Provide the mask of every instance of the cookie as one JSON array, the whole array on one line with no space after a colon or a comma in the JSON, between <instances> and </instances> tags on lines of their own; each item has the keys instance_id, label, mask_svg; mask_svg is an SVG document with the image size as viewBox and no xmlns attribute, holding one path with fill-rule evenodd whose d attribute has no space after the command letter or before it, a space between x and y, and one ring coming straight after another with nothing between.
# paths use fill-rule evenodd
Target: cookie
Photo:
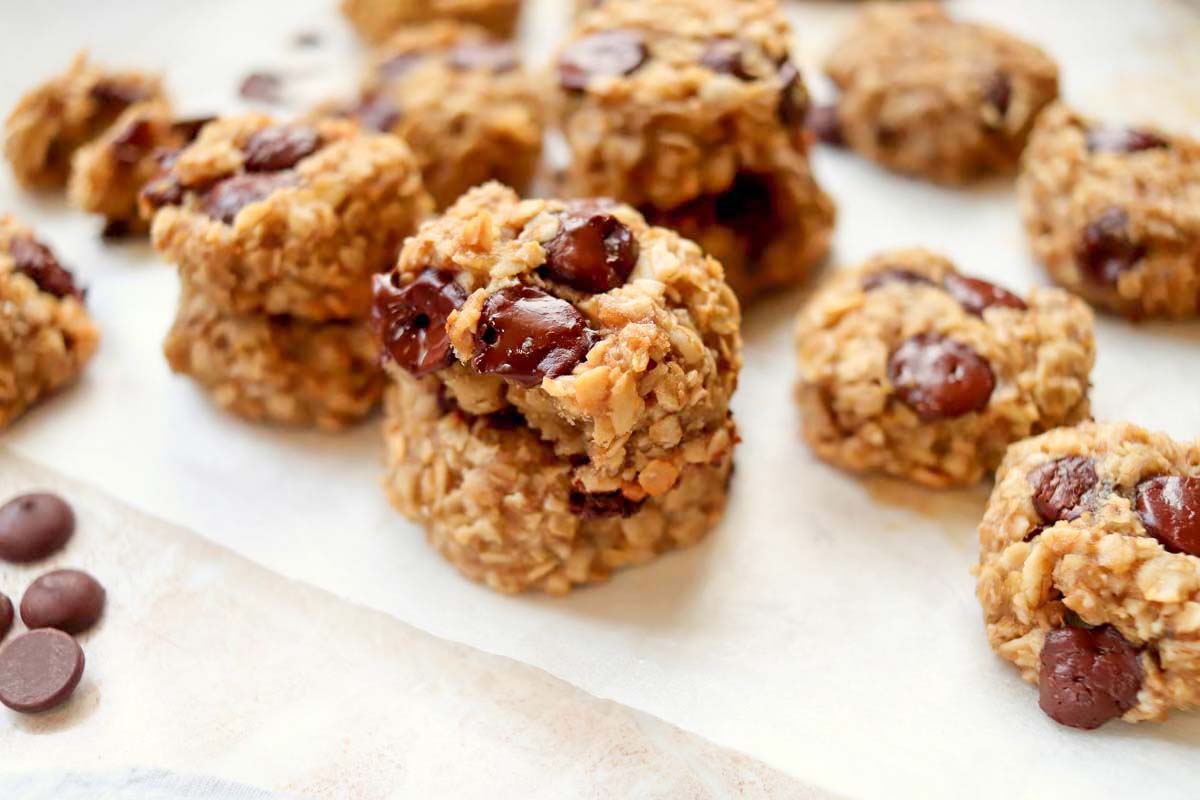
<instances>
[{"instance_id":1,"label":"cookie","mask_svg":"<svg viewBox=\"0 0 1200 800\"><path fill-rule=\"evenodd\" d=\"M4 150L18 183L27 188L61 188L67 183L72 157L78 149L101 134L128 108L135 103L165 101L160 79L156 76L136 71L112 71L89 62L85 54L77 55L67 70L23 96L6 120Z\"/></svg>"},{"instance_id":2,"label":"cookie","mask_svg":"<svg viewBox=\"0 0 1200 800\"><path fill-rule=\"evenodd\" d=\"M836 108L837 134L851 149L889 169L942 183L959 184L990 174L1011 173L1015 168L1038 113L1058 96L1058 68L1043 50L994 27L954 19L935 3L919 2L899 4L874 3L863 10L859 21L833 50L824 67L839 92Z\"/></svg>"},{"instance_id":3,"label":"cookie","mask_svg":"<svg viewBox=\"0 0 1200 800\"><path fill-rule=\"evenodd\" d=\"M1086 298L1095 305L1131 318L1157 317L1186 318L1200 315L1200 177L1200 141L1150 128L1105 125L1085 118L1059 103L1042 113L1023 159L1018 187L1022 217L1034 254L1058 284Z\"/></svg>"},{"instance_id":4,"label":"cookie","mask_svg":"<svg viewBox=\"0 0 1200 800\"><path fill-rule=\"evenodd\" d=\"M477 25L502 38L508 38L514 34L521 8L521 0L342 0L341 7L343 13L363 38L370 42L378 43L405 28L416 24L438 20L451 20Z\"/></svg>"},{"instance_id":5,"label":"cookie","mask_svg":"<svg viewBox=\"0 0 1200 800\"><path fill-rule=\"evenodd\" d=\"M1039 686L1041 709L1057 722L1074 727L1095 728L1117 717L1129 722L1164 719L1171 710L1200 707L1200 441L1179 442L1125 423L1089 423L1057 430L1012 446L1005 458L979 530L981 551L976 593L983 608L989 642L999 655L1017 665L1024 679Z\"/></svg>"},{"instance_id":6,"label":"cookie","mask_svg":"<svg viewBox=\"0 0 1200 800\"><path fill-rule=\"evenodd\" d=\"M72 382L78 377L97 349L99 334L84 306L82 291L51 250L36 239L32 231L9 216L0 217L0 431L5 428L42 398Z\"/></svg>"},{"instance_id":7,"label":"cookie","mask_svg":"<svg viewBox=\"0 0 1200 800\"><path fill-rule=\"evenodd\" d=\"M804 120L809 95L788 51L791 32L775 0L665 0L653 3L613 0L581 17L557 56L557 112L572 154L565 178L565 191L576 196L610 196L640 209L651 222L676 229L723 264L728 281L743 300L780 286L800 282L827 253L835 214L833 204L815 182L808 162Z\"/></svg>"},{"instance_id":8,"label":"cookie","mask_svg":"<svg viewBox=\"0 0 1200 800\"><path fill-rule=\"evenodd\" d=\"M881 254L859 268L838 272L801 313L796 335L800 376L797 392L807 442L821 459L853 472L878 472L933 487L971 485L996 468L1010 443L1060 425L1076 423L1089 417L1089 376L1094 360L1093 317L1085 303L1059 289L1035 289L1024 299L994 284L961 274L949 260L926 250L914 249Z\"/></svg>"},{"instance_id":9,"label":"cookie","mask_svg":"<svg viewBox=\"0 0 1200 800\"><path fill-rule=\"evenodd\" d=\"M385 406L389 498L404 514L422 523L434 545L464 573L502 591L537 589L555 593L605 577L612 569L700 539L722 515L736 434L728 406L741 367L740 312L718 264L671 231L652 227L631 207L604 200L520 200L509 188L491 184L472 191L406 243L395 272L376 281L375 326L383 346L389 381Z\"/></svg>"}]
</instances>

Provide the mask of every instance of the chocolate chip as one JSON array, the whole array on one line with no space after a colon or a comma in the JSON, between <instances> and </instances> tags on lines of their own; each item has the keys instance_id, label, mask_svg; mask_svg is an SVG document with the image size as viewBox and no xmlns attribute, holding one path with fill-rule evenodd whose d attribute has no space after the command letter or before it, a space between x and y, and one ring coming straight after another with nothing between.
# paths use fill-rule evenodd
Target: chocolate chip
<instances>
[{"instance_id":1,"label":"chocolate chip","mask_svg":"<svg viewBox=\"0 0 1200 800\"><path fill-rule=\"evenodd\" d=\"M446 64L453 69L466 71L475 70L487 71L494 74L500 74L517 69L520 63L515 49L512 44L504 42L479 41L462 43L450 49L446 56Z\"/></svg>"},{"instance_id":2,"label":"chocolate chip","mask_svg":"<svg viewBox=\"0 0 1200 800\"><path fill-rule=\"evenodd\" d=\"M10 599L2 593L0 593L0 641L1 643L11 629L14 619L14 610Z\"/></svg>"},{"instance_id":3,"label":"chocolate chip","mask_svg":"<svg viewBox=\"0 0 1200 800\"><path fill-rule=\"evenodd\" d=\"M112 139L113 155L118 164L129 166L137 164L143 156L155 146L153 127L149 120L143 118L134 120Z\"/></svg>"},{"instance_id":4,"label":"chocolate chip","mask_svg":"<svg viewBox=\"0 0 1200 800\"><path fill-rule=\"evenodd\" d=\"M984 280L949 272L945 278L943 284L946 291L968 311L981 317L986 309L994 307L1003 307L1024 310L1028 309L1026 303L1019 297L1010 291Z\"/></svg>"},{"instance_id":5,"label":"chocolate chip","mask_svg":"<svg viewBox=\"0 0 1200 800\"><path fill-rule=\"evenodd\" d=\"M203 128L211 122L215 121L216 118L211 116L203 116L201 117L195 117L179 119L172 122L171 127L172 131L182 138L184 142L189 143L195 140Z\"/></svg>"},{"instance_id":6,"label":"chocolate chip","mask_svg":"<svg viewBox=\"0 0 1200 800\"><path fill-rule=\"evenodd\" d=\"M97 622L104 608L106 592L95 578L81 570L61 569L44 574L33 582L25 592L20 605L21 618L29 629L44 628L54 628L72 634L81 633L89 629Z\"/></svg>"},{"instance_id":7,"label":"chocolate chip","mask_svg":"<svg viewBox=\"0 0 1200 800\"><path fill-rule=\"evenodd\" d=\"M245 99L267 103L277 104L282 101L283 78L278 74L267 71L249 73L242 81L239 87L239 95Z\"/></svg>"},{"instance_id":8,"label":"chocolate chip","mask_svg":"<svg viewBox=\"0 0 1200 800\"><path fill-rule=\"evenodd\" d=\"M427 375L451 364L454 359L446 324L451 313L462 306L468 295L451 272L425 269L413 280L398 289L392 275L379 276L375 279L371 324L384 349L384 353L404 369L417 376Z\"/></svg>"},{"instance_id":9,"label":"chocolate chip","mask_svg":"<svg viewBox=\"0 0 1200 800\"><path fill-rule=\"evenodd\" d=\"M1012 94L1012 81L1010 75L1002 71L997 71L988 78L985 87L985 102L996 111L1002 120L1007 113L1011 104Z\"/></svg>"},{"instance_id":10,"label":"chocolate chip","mask_svg":"<svg viewBox=\"0 0 1200 800\"><path fill-rule=\"evenodd\" d=\"M585 206L568 207L560 216L560 229L556 236L545 244L546 271L551 278L582 291L597 293L608 291L624 284L637 263L639 252L639 244L630 228L610 214L590 210Z\"/></svg>"},{"instance_id":11,"label":"chocolate chip","mask_svg":"<svg viewBox=\"0 0 1200 800\"><path fill-rule=\"evenodd\" d=\"M563 88L575 91L584 91L594 77L617 77L631 74L644 64L649 55L643 36L635 30L615 29L591 34L568 45L559 58L558 69L560 83Z\"/></svg>"},{"instance_id":12,"label":"chocolate chip","mask_svg":"<svg viewBox=\"0 0 1200 800\"><path fill-rule=\"evenodd\" d=\"M43 629L28 632L11 641L0 650L0 703L18 712L35 713L46 711L61 705L68 700L82 677L85 661L83 651L71 636L54 629Z\"/></svg>"},{"instance_id":13,"label":"chocolate chip","mask_svg":"<svg viewBox=\"0 0 1200 800\"><path fill-rule=\"evenodd\" d=\"M1042 521L1048 525L1064 520L1074 520L1083 513L1088 499L1098 482L1094 460L1083 456L1068 456L1039 466L1028 474L1027 480L1033 491L1032 502Z\"/></svg>"},{"instance_id":14,"label":"chocolate chip","mask_svg":"<svg viewBox=\"0 0 1200 800\"><path fill-rule=\"evenodd\" d=\"M1117 207L1109 207L1094 220L1086 226L1075 249L1076 260L1081 269L1094 281L1104 285L1114 285L1122 273L1134 267L1146 254L1146 248L1131 241L1127 229L1129 220L1126 211Z\"/></svg>"},{"instance_id":15,"label":"chocolate chip","mask_svg":"<svg viewBox=\"0 0 1200 800\"><path fill-rule=\"evenodd\" d=\"M64 268L50 248L30 236L20 236L10 241L9 254L13 260L16 271L24 275L34 282L41 291L59 298L70 296L83 300L83 294L76 285L70 272Z\"/></svg>"},{"instance_id":16,"label":"chocolate chip","mask_svg":"<svg viewBox=\"0 0 1200 800\"><path fill-rule=\"evenodd\" d=\"M755 76L749 71L745 62L745 52L743 43L735 39L727 38L719 38L710 42L701 56L701 64L716 73L726 75L730 75L744 81L750 81L755 80Z\"/></svg>"},{"instance_id":17,"label":"chocolate chip","mask_svg":"<svg viewBox=\"0 0 1200 800\"><path fill-rule=\"evenodd\" d=\"M1200 476L1161 476L1144 481L1138 485L1135 506L1137 514L1149 534L1162 543L1168 551L1200 557Z\"/></svg>"},{"instance_id":18,"label":"chocolate chip","mask_svg":"<svg viewBox=\"0 0 1200 800\"><path fill-rule=\"evenodd\" d=\"M826 144L839 147L844 146L845 141L836 103L835 104L815 105L810 108L807 115L806 124L817 140Z\"/></svg>"},{"instance_id":19,"label":"chocolate chip","mask_svg":"<svg viewBox=\"0 0 1200 800\"><path fill-rule=\"evenodd\" d=\"M114 241L124 239L133 235L133 227L130 221L126 219L107 219L105 222L101 232L102 239L109 241Z\"/></svg>"},{"instance_id":20,"label":"chocolate chip","mask_svg":"<svg viewBox=\"0 0 1200 800\"><path fill-rule=\"evenodd\" d=\"M790 60L784 62L780 67L779 74L782 90L779 108L779 116L783 123L789 127L796 128L803 127L806 121L809 101L807 91L800 74L795 65Z\"/></svg>"},{"instance_id":21,"label":"chocolate chip","mask_svg":"<svg viewBox=\"0 0 1200 800\"><path fill-rule=\"evenodd\" d=\"M492 428L503 431L509 431L518 429L526 426L527 422L523 415L513 407L509 406L502 410L487 415L486 419L488 423Z\"/></svg>"},{"instance_id":22,"label":"chocolate chip","mask_svg":"<svg viewBox=\"0 0 1200 800\"><path fill-rule=\"evenodd\" d=\"M969 346L935 333L924 333L912 337L903 342L888 361L888 376L899 398L925 421L954 418L986 408L996 383L991 366Z\"/></svg>"},{"instance_id":23,"label":"chocolate chip","mask_svg":"<svg viewBox=\"0 0 1200 800\"><path fill-rule=\"evenodd\" d=\"M249 138L243 148L245 169L249 172L274 172L291 168L304 158L317 151L321 145L320 135L310 127L296 125L269 127L258 131Z\"/></svg>"},{"instance_id":24,"label":"chocolate chip","mask_svg":"<svg viewBox=\"0 0 1200 800\"><path fill-rule=\"evenodd\" d=\"M113 112L118 112L131 105L147 98L147 91L141 86L133 83L116 80L103 80L96 83L89 91L91 97L101 103L110 106Z\"/></svg>"},{"instance_id":25,"label":"chocolate chip","mask_svg":"<svg viewBox=\"0 0 1200 800\"><path fill-rule=\"evenodd\" d=\"M1094 729L1134 708L1143 677L1143 672L1136 649L1112 626L1105 625L1093 629L1069 627L1047 631L1042 649L1039 682L1039 706L1053 720L1067 726L1084 729Z\"/></svg>"},{"instance_id":26,"label":"chocolate chip","mask_svg":"<svg viewBox=\"0 0 1200 800\"><path fill-rule=\"evenodd\" d=\"M627 518L638 512L645 501L633 501L625 497L623 493L619 491L600 493L588 493L580 491L571 491L568 499L570 512L584 519L596 519L616 517Z\"/></svg>"},{"instance_id":27,"label":"chocolate chip","mask_svg":"<svg viewBox=\"0 0 1200 800\"><path fill-rule=\"evenodd\" d=\"M299 181L297 176L289 171L276 173L262 174L249 173L232 176L221 181L206 192L202 199L201 208L206 215L227 224L232 225L238 214L247 205L264 200L277 190L298 185Z\"/></svg>"},{"instance_id":28,"label":"chocolate chip","mask_svg":"<svg viewBox=\"0 0 1200 800\"><path fill-rule=\"evenodd\" d=\"M545 378L555 378L569 373L585 358L593 343L594 337L581 313L569 303L534 287L511 285L490 296L484 303L475 336L475 353L471 363L479 373L501 375L527 387L537 385Z\"/></svg>"},{"instance_id":29,"label":"chocolate chip","mask_svg":"<svg viewBox=\"0 0 1200 800\"><path fill-rule=\"evenodd\" d=\"M185 197L184 187L173 173L167 172L154 178L145 185L139 193L139 197L153 209L159 209L164 207L181 205Z\"/></svg>"},{"instance_id":30,"label":"chocolate chip","mask_svg":"<svg viewBox=\"0 0 1200 800\"><path fill-rule=\"evenodd\" d=\"M896 283L914 285L935 285L933 280L924 275L914 271L901 268L887 268L867 275L862 282L862 290L868 292L889 284Z\"/></svg>"},{"instance_id":31,"label":"chocolate chip","mask_svg":"<svg viewBox=\"0 0 1200 800\"><path fill-rule=\"evenodd\" d=\"M1089 151L1094 152L1121 153L1132 153L1154 149L1164 149L1169 147L1169 142L1156 134L1131 128L1117 127L1093 128L1085 133Z\"/></svg>"}]
</instances>

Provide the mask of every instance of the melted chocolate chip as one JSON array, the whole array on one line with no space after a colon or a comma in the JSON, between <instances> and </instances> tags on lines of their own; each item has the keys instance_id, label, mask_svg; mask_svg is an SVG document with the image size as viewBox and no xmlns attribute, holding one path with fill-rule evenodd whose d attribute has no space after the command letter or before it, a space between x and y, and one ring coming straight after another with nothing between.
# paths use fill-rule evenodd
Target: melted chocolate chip
<instances>
[{"instance_id":1,"label":"melted chocolate chip","mask_svg":"<svg viewBox=\"0 0 1200 800\"><path fill-rule=\"evenodd\" d=\"M1146 254L1146 248L1131 241L1127 228L1129 220L1126 212L1118 207L1110 207L1104 211L1084 229L1075 250L1076 262L1090 279L1103 285L1114 285L1122 273L1134 267Z\"/></svg>"},{"instance_id":2,"label":"melted chocolate chip","mask_svg":"<svg viewBox=\"0 0 1200 800\"><path fill-rule=\"evenodd\" d=\"M626 498L622 492L618 491L599 493L588 493L580 491L572 491L568 499L570 511L574 514L584 519L596 519L616 517L627 518L639 511L645 500L633 501Z\"/></svg>"},{"instance_id":3,"label":"melted chocolate chip","mask_svg":"<svg viewBox=\"0 0 1200 800\"><path fill-rule=\"evenodd\" d=\"M584 91L592 79L598 77L617 77L631 74L644 64L649 55L643 36L635 30L615 29L591 34L568 45L559 58L558 69L560 83L563 88L574 91Z\"/></svg>"},{"instance_id":4,"label":"melted chocolate chip","mask_svg":"<svg viewBox=\"0 0 1200 800\"><path fill-rule=\"evenodd\" d=\"M818 141L836 147L845 146L845 141L836 103L825 105L813 105L808 112L806 122L808 128Z\"/></svg>"},{"instance_id":5,"label":"melted chocolate chip","mask_svg":"<svg viewBox=\"0 0 1200 800\"><path fill-rule=\"evenodd\" d=\"M1200 476L1162 476L1143 481L1137 487L1135 508L1137 514L1148 533L1164 545L1170 552L1181 553L1200 557Z\"/></svg>"},{"instance_id":6,"label":"melted chocolate chip","mask_svg":"<svg viewBox=\"0 0 1200 800\"><path fill-rule=\"evenodd\" d=\"M997 71L989 77L985 86L985 102L996 111L1001 119L1006 115L1010 106L1012 97L1012 81L1010 75L1002 71Z\"/></svg>"},{"instance_id":7,"label":"melted chocolate chip","mask_svg":"<svg viewBox=\"0 0 1200 800\"><path fill-rule=\"evenodd\" d=\"M81 300L83 295L76 285L70 272L65 269L51 250L45 245L30 236L23 236L12 239L9 246L9 255L13 260L16 271L24 275L34 282L41 291L59 298L71 296Z\"/></svg>"},{"instance_id":8,"label":"melted chocolate chip","mask_svg":"<svg viewBox=\"0 0 1200 800\"><path fill-rule=\"evenodd\" d=\"M483 70L495 74L500 74L517 69L520 63L515 49L512 44L504 42L480 41L462 43L450 49L446 56L446 63L453 69L469 71L474 70Z\"/></svg>"},{"instance_id":9,"label":"melted chocolate chip","mask_svg":"<svg viewBox=\"0 0 1200 800\"><path fill-rule=\"evenodd\" d=\"M1027 304L1019 297L1010 291L984 280L950 272L945 278L943 284L946 291L968 311L981 317L986 309L999 306L1021 310L1027 310Z\"/></svg>"},{"instance_id":10,"label":"melted chocolate chip","mask_svg":"<svg viewBox=\"0 0 1200 800\"><path fill-rule=\"evenodd\" d=\"M71 636L55 629L41 629L28 632L12 640L0 650L0 703L20 713L36 713L49 710L65 703L78 685L83 673L85 661L83 651Z\"/></svg>"},{"instance_id":11,"label":"melted chocolate chip","mask_svg":"<svg viewBox=\"0 0 1200 800\"><path fill-rule=\"evenodd\" d=\"M392 97L385 93L364 96L350 113L366 127L381 132L391 132L403 117L402 111Z\"/></svg>"},{"instance_id":12,"label":"melted chocolate chip","mask_svg":"<svg viewBox=\"0 0 1200 800\"><path fill-rule=\"evenodd\" d=\"M12 604L8 597L0 592L0 642L2 642L11 629L14 619L14 612Z\"/></svg>"},{"instance_id":13,"label":"melted chocolate chip","mask_svg":"<svg viewBox=\"0 0 1200 800\"><path fill-rule=\"evenodd\" d=\"M462 306L467 298L467 291L456 282L452 272L426 269L410 282L397 289L392 275L376 277L371 324L383 346L385 355L401 367L417 376L426 375L448 366L454 359L446 324L451 313Z\"/></svg>"},{"instance_id":14,"label":"melted chocolate chip","mask_svg":"<svg viewBox=\"0 0 1200 800\"><path fill-rule=\"evenodd\" d=\"M686 238L700 239L707 229L715 225L727 228L738 238L751 263L756 262L777 237L781 223L775 207L773 185L770 178L749 172L738 173L729 189L717 195L705 195L669 211L647 208L643 212L656 224L674 229Z\"/></svg>"},{"instance_id":15,"label":"melted chocolate chip","mask_svg":"<svg viewBox=\"0 0 1200 800\"><path fill-rule=\"evenodd\" d=\"M202 213L231 226L238 214L244 207L267 198L277 190L298 185L300 179L292 172L278 172L265 174L246 173L229 177L216 184L204 194L201 203Z\"/></svg>"},{"instance_id":16,"label":"melted chocolate chip","mask_svg":"<svg viewBox=\"0 0 1200 800\"><path fill-rule=\"evenodd\" d=\"M789 127L799 128L804 126L807 116L809 101L807 91L798 69L791 61L785 61L780 67L779 74L782 90L779 108L779 116L783 123Z\"/></svg>"},{"instance_id":17,"label":"melted chocolate chip","mask_svg":"<svg viewBox=\"0 0 1200 800\"><path fill-rule=\"evenodd\" d=\"M888 375L897 395L925 421L953 418L985 409L996 384L991 366L970 347L962 343L934 333L924 333L912 337L903 342L889 360Z\"/></svg>"},{"instance_id":18,"label":"melted chocolate chip","mask_svg":"<svg viewBox=\"0 0 1200 800\"><path fill-rule=\"evenodd\" d=\"M1112 626L1106 625L1094 629L1070 627L1051 630L1046 634L1041 655L1039 682L1039 705L1046 714L1060 724L1083 729L1094 729L1134 708L1143 677L1143 672L1136 649Z\"/></svg>"},{"instance_id":19,"label":"melted chocolate chip","mask_svg":"<svg viewBox=\"0 0 1200 800\"><path fill-rule=\"evenodd\" d=\"M1131 128L1115 127L1090 129L1085 135L1089 151L1094 152L1119 153L1125 154L1154 149L1167 149L1170 143L1156 134Z\"/></svg>"},{"instance_id":20,"label":"melted chocolate chip","mask_svg":"<svg viewBox=\"0 0 1200 800\"><path fill-rule=\"evenodd\" d=\"M867 275L862 282L862 289L868 292L889 284L896 283L914 285L935 285L931 279L924 275L911 270L900 268L887 268Z\"/></svg>"},{"instance_id":21,"label":"melted chocolate chip","mask_svg":"<svg viewBox=\"0 0 1200 800\"><path fill-rule=\"evenodd\" d=\"M545 378L553 378L570 373L586 356L595 339L581 313L569 303L534 287L510 286L490 296L484 303L475 336L475 354L471 363L479 373L501 375L527 387L537 385Z\"/></svg>"},{"instance_id":22,"label":"melted chocolate chip","mask_svg":"<svg viewBox=\"0 0 1200 800\"><path fill-rule=\"evenodd\" d=\"M560 229L557 235L545 244L546 263L545 271L551 278L581 291L600 293L624 285L638 260L639 245L632 231L613 215L592 210L586 206L569 206L560 216Z\"/></svg>"},{"instance_id":23,"label":"melted chocolate chip","mask_svg":"<svg viewBox=\"0 0 1200 800\"><path fill-rule=\"evenodd\" d=\"M242 81L239 87L239 95L245 99L261 102L276 104L282 101L283 78L278 74L267 71L249 73Z\"/></svg>"},{"instance_id":24,"label":"melted chocolate chip","mask_svg":"<svg viewBox=\"0 0 1200 800\"><path fill-rule=\"evenodd\" d=\"M1032 503L1043 523L1050 525L1062 520L1074 520L1082 514L1098 482L1094 461L1090 458L1079 456L1068 456L1042 465L1030 472L1026 479L1033 490Z\"/></svg>"},{"instance_id":25,"label":"melted chocolate chip","mask_svg":"<svg viewBox=\"0 0 1200 800\"><path fill-rule=\"evenodd\" d=\"M111 107L112 111L116 112L147 98L146 90L142 87L133 83L114 80L103 80L98 82L91 88L89 93L91 97L99 102Z\"/></svg>"},{"instance_id":26,"label":"melted chocolate chip","mask_svg":"<svg viewBox=\"0 0 1200 800\"><path fill-rule=\"evenodd\" d=\"M21 618L29 629L54 628L70 634L79 634L91 628L101 616L105 603L106 593L102 586L90 575L82 571L70 569L61 569L44 574L33 582L25 592L20 605Z\"/></svg>"},{"instance_id":27,"label":"melted chocolate chip","mask_svg":"<svg viewBox=\"0 0 1200 800\"><path fill-rule=\"evenodd\" d=\"M291 168L301 160L317 151L321 145L320 135L314 130L304 126L277 126L259 130L250 137L243 148L245 169L249 172L275 172Z\"/></svg>"},{"instance_id":28,"label":"melted chocolate chip","mask_svg":"<svg viewBox=\"0 0 1200 800\"><path fill-rule=\"evenodd\" d=\"M165 172L148 182L142 189L139 195L151 208L158 209L168 206L177 206L183 203L185 195L184 187L173 173Z\"/></svg>"},{"instance_id":29,"label":"melted chocolate chip","mask_svg":"<svg viewBox=\"0 0 1200 800\"><path fill-rule=\"evenodd\" d=\"M755 81L755 76L748 70L745 59L745 51L743 43L735 39L727 38L719 38L710 42L701 56L701 64L716 73L733 76L743 81Z\"/></svg>"},{"instance_id":30,"label":"melted chocolate chip","mask_svg":"<svg viewBox=\"0 0 1200 800\"><path fill-rule=\"evenodd\" d=\"M118 164L129 166L137 164L155 145L153 125L147 119L138 119L131 122L112 139L113 155Z\"/></svg>"}]
</instances>

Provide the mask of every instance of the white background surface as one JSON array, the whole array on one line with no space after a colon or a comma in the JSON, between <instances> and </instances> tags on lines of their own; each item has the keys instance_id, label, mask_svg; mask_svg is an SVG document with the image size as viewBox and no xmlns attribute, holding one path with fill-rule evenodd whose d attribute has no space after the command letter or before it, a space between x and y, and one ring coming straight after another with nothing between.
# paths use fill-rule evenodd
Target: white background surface
<instances>
[{"instance_id":1,"label":"white background surface","mask_svg":"<svg viewBox=\"0 0 1200 800\"><path fill-rule=\"evenodd\" d=\"M105 246L95 236L100 222L66 210L58 200L19 195L7 173L0 174L0 210L11 210L35 225L90 286L89 303L103 331L102 350L79 387L36 411L5 435L4 442L30 457L102 487L141 508L200 532L271 568L386 611L427 631L539 666L585 689L649 712L832 789L859 796L1111 796L1194 797L1200 782L1200 714L1178 715L1165 725L1111 725L1090 735L1057 727L1038 711L1036 691L988 650L969 572L986 489L935 494L884 480L859 480L818 464L801 444L792 399L791 319L803 296L789 294L750 309L746 326L746 367L735 407L744 438L728 518L706 543L565 599L499 597L458 577L386 503L378 487L381 447L375 422L339 437L256 428L217 412L187 381L171 377L158 348L174 311L175 274L141 245ZM62 68L81 45L113 64L163 69L178 103L187 113L236 109L236 84L249 69L291 65L296 95L322 96L327 82L349 84L357 51L327 0L132 0L103 4L81 0L0 0L0 109L7 109L27 87ZM1046 46L1064 67L1064 92L1077 106L1116 118L1145 119L1200 132L1200 11L1183 0L981 0L951 4L965 16L992 19ZM1024 249L1010 185L1002 181L970 191L943 190L891 176L845 153L818 152L818 176L840 204L835 264L848 263L890 246L920 244L940 249L974 272L1022 290L1044 279ZM1099 419L1127 419L1181 436L1200 435L1200 324L1131 325L1101 317L1093 408ZM812 67L857 4L795 2L798 44L817 93L823 88ZM559 26L567 0L533 2L530 49ZM305 29L326 34L318 50L295 50L290 39Z\"/></svg>"}]
</instances>

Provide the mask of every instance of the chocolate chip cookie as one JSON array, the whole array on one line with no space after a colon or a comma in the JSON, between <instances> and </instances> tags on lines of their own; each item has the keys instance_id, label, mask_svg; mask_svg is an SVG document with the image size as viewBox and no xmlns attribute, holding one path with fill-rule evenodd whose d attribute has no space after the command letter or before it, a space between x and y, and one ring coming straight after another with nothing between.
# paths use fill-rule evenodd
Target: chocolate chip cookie
<instances>
[{"instance_id":1,"label":"chocolate chip cookie","mask_svg":"<svg viewBox=\"0 0 1200 800\"><path fill-rule=\"evenodd\" d=\"M1034 253L1058 283L1101 307L1132 318L1153 317L1185 318L1200 315L1200 177L1200 141L1146 127L1115 126L1089 120L1058 103L1041 115L1023 159L1018 186L1022 216Z\"/></svg>"},{"instance_id":2,"label":"chocolate chip cookie","mask_svg":"<svg viewBox=\"0 0 1200 800\"><path fill-rule=\"evenodd\" d=\"M513 35L519 17L521 5L520 0L341 0L342 12L366 41L378 43L405 28L413 25L436 20L452 20L480 26L497 36L506 38Z\"/></svg>"},{"instance_id":3,"label":"chocolate chip cookie","mask_svg":"<svg viewBox=\"0 0 1200 800\"><path fill-rule=\"evenodd\" d=\"M1034 289L1026 299L987 281L961 274L949 260L925 250L912 249L878 255L859 268L838 272L801 313L797 333L800 378L798 392L806 439L819 457L853 472L880 472L933 487L975 484L998 465L1008 445L1033 434L1089 417L1089 376L1094 360L1093 317L1085 303L1059 289Z\"/></svg>"},{"instance_id":4,"label":"chocolate chip cookie","mask_svg":"<svg viewBox=\"0 0 1200 800\"><path fill-rule=\"evenodd\" d=\"M728 281L743 300L780 285L800 282L827 253L834 219L834 205L815 182L809 165L803 123L809 99L804 84L788 52L791 31L775 0L664 0L652 4L635 0L613 0L584 15L560 50L556 64L558 112L571 152L565 191L578 196L611 196L640 209L652 223L672 228L697 243L723 264Z\"/></svg>"},{"instance_id":5,"label":"chocolate chip cookie","mask_svg":"<svg viewBox=\"0 0 1200 800\"><path fill-rule=\"evenodd\" d=\"M99 335L84 306L84 296L71 273L60 263L55 254L35 237L32 231L8 215L0 218L0 431L5 428L40 399L75 380L96 351Z\"/></svg>"},{"instance_id":6,"label":"chocolate chip cookie","mask_svg":"<svg viewBox=\"0 0 1200 800\"><path fill-rule=\"evenodd\" d=\"M472 191L406 243L395 272L376 281L374 324L382 344L390 382L385 399L385 436L388 448L387 494L400 511L425 525L430 542L465 574L505 593L533 589L562 594L573 585L601 580L617 567L647 561L665 550L695 542L711 529L723 512L736 432L728 409L741 364L738 304L717 263L671 231L649 226L635 209L607 200L519 200L514 192L495 183Z\"/></svg>"},{"instance_id":7,"label":"chocolate chip cookie","mask_svg":"<svg viewBox=\"0 0 1200 800\"><path fill-rule=\"evenodd\" d=\"M1013 446L1006 455L979 531L981 548L977 589L992 648L1019 668L1024 679L1039 686L1041 709L1060 724L1091 729L1117 717L1129 722L1164 719L1170 710L1200 707L1200 441L1179 442L1125 423L1087 424L1056 430Z\"/></svg>"},{"instance_id":8,"label":"chocolate chip cookie","mask_svg":"<svg viewBox=\"0 0 1200 800\"><path fill-rule=\"evenodd\" d=\"M991 26L955 20L935 2L902 3L876 3L865 8L858 23L833 50L824 68L840 92L836 104L837 136L858 153L890 169L944 183L958 184L989 174L1013 171L1039 112L1058 96L1058 66L1039 48Z\"/></svg>"}]
</instances>

